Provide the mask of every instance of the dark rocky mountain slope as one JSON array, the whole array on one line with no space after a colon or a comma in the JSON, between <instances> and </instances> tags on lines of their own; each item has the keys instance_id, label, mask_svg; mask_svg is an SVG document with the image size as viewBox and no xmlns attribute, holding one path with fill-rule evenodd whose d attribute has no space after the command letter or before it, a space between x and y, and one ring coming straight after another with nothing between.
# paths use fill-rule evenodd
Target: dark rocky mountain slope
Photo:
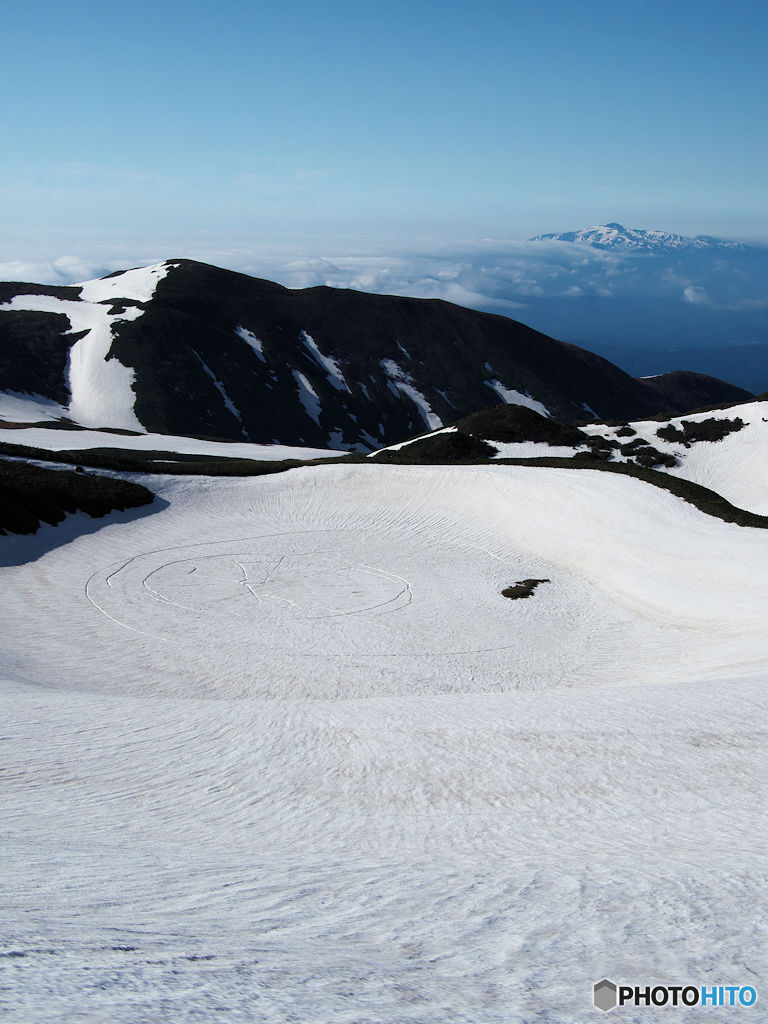
<instances>
[{"instance_id":1,"label":"dark rocky mountain slope","mask_svg":"<svg viewBox=\"0 0 768 1024\"><path fill-rule=\"evenodd\" d=\"M560 342L505 317L474 311L442 301L405 298L321 287L298 290L187 260L174 260L156 270L159 281L151 297L137 299L129 286L131 272L110 276L110 297L97 300L96 316L108 311L112 342L106 355L133 369L134 415L150 431L366 450L394 443L459 419L491 405L509 402L532 406L562 421L609 420L684 413L692 407L749 398L742 389L698 374L669 375L646 380L634 379L606 360L574 345ZM0 391L32 392L67 406L73 400L69 348L88 332L69 333L72 304L83 300L79 288L0 284Z\"/></svg>"}]
</instances>

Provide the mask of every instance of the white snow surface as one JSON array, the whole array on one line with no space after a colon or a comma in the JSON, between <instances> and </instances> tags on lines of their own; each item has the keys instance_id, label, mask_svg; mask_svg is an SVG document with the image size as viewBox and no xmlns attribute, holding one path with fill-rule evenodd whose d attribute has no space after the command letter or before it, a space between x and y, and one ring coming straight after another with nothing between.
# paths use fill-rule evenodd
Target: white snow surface
<instances>
[{"instance_id":1,"label":"white snow surface","mask_svg":"<svg viewBox=\"0 0 768 1024\"><path fill-rule=\"evenodd\" d=\"M197 351L193 349L193 352L200 363L203 370L212 382L222 398L225 407L238 422L242 425L242 418L239 411L232 401L227 392L223 383L202 358Z\"/></svg>"},{"instance_id":2,"label":"white snow surface","mask_svg":"<svg viewBox=\"0 0 768 1024\"><path fill-rule=\"evenodd\" d=\"M590 415L596 419L600 419L598 414L586 401L581 403L583 409Z\"/></svg>"},{"instance_id":3,"label":"white snow surface","mask_svg":"<svg viewBox=\"0 0 768 1024\"><path fill-rule=\"evenodd\" d=\"M393 359L383 359L381 364L389 379L388 384L395 394L399 392L407 396L417 407L425 423L430 430L435 430L443 426L441 418L433 412L425 396L414 387L410 375L400 367Z\"/></svg>"},{"instance_id":4,"label":"white snow surface","mask_svg":"<svg viewBox=\"0 0 768 1024\"><path fill-rule=\"evenodd\" d=\"M251 331L241 326L236 326L235 333L251 347L261 361L266 363L266 359L263 352L263 345L261 340Z\"/></svg>"},{"instance_id":5,"label":"white snow surface","mask_svg":"<svg viewBox=\"0 0 768 1024\"><path fill-rule=\"evenodd\" d=\"M317 394L308 379L299 371L292 371L297 384L299 398L306 412L320 426L319 418L322 408Z\"/></svg>"},{"instance_id":6,"label":"white snow surface","mask_svg":"<svg viewBox=\"0 0 768 1024\"><path fill-rule=\"evenodd\" d=\"M455 426L448 426L414 437L398 443L394 444L370 453L369 457L376 455L379 450L386 451L398 451L405 447L425 438L441 434L457 432L458 428Z\"/></svg>"},{"instance_id":7,"label":"white snow surface","mask_svg":"<svg viewBox=\"0 0 768 1024\"><path fill-rule=\"evenodd\" d=\"M159 281L163 279L172 267L173 263L163 263L133 270L111 277L80 283L81 301L64 300L45 295L17 295L0 308L58 313L65 315L70 321L70 333L89 332L71 347L68 372L71 401L67 411L54 412L54 406L38 396L31 396L33 400L49 406L49 413L35 418L56 418L64 414L85 426L101 426L140 431L144 429L134 413L135 394L132 389L134 371L114 358L107 358L112 342L112 327L120 321L137 319L144 311L139 307L127 307L123 313L109 315L109 300L123 298L131 301L146 302L150 300ZM20 414L21 422L35 412L32 406L25 412L17 405L16 412L3 395L0 399L0 415L8 419Z\"/></svg>"},{"instance_id":8,"label":"white snow surface","mask_svg":"<svg viewBox=\"0 0 768 1024\"><path fill-rule=\"evenodd\" d=\"M302 331L301 336L305 346L320 367L324 369L328 378L330 384L337 390L350 392L350 390L342 371L337 362L333 358L322 353L313 338L307 332Z\"/></svg>"},{"instance_id":9,"label":"white snow surface","mask_svg":"<svg viewBox=\"0 0 768 1024\"><path fill-rule=\"evenodd\" d=\"M68 371L71 400L67 413L69 417L85 426L102 426L141 431L144 429L134 413L135 394L132 389L134 371L114 358L107 358L112 342L112 326L121 321L137 319L143 312L140 307L128 307L124 312L114 315L109 314L110 307L96 302L64 300L52 296L38 295L16 295L0 308L58 313L65 315L70 321L70 333L88 332L70 348Z\"/></svg>"},{"instance_id":10,"label":"white snow surface","mask_svg":"<svg viewBox=\"0 0 768 1024\"><path fill-rule=\"evenodd\" d=\"M575 453L585 450L583 446L576 448L570 446L550 445L545 442L501 442L489 439L485 442L498 450L495 458L536 458L545 457L552 458L556 457L567 458L573 457Z\"/></svg>"},{"instance_id":11,"label":"white snow surface","mask_svg":"<svg viewBox=\"0 0 768 1024\"><path fill-rule=\"evenodd\" d=\"M669 422L678 427L683 420L695 423L710 419L741 419L746 426L717 442L701 441L692 443L688 449L678 442L663 441L655 432L668 421L636 421L631 424L637 435L616 438L623 443L631 442L636 436L643 438L659 451L672 454L679 460L680 465L671 468L657 467L669 473L692 481L715 491L736 506L759 514L768 515L768 402L754 402L724 409L672 418ZM591 424L581 428L587 433L615 437L616 428ZM618 453L612 457L620 461L626 460Z\"/></svg>"},{"instance_id":12,"label":"white snow surface","mask_svg":"<svg viewBox=\"0 0 768 1024\"><path fill-rule=\"evenodd\" d=\"M148 302L153 296L158 283L167 275L174 265L171 261L131 270L109 277L87 281L80 284L81 299L87 302L98 303L117 298L123 298L141 302Z\"/></svg>"},{"instance_id":13,"label":"white snow surface","mask_svg":"<svg viewBox=\"0 0 768 1024\"><path fill-rule=\"evenodd\" d=\"M323 459L346 455L348 451L309 448L276 444L258 444L246 442L214 441L182 436L148 433L137 435L122 435L104 431L38 427L20 428L5 431L0 421L0 439L10 443L45 449L50 451L83 450L94 448L116 448L138 451L157 451L215 456L262 461L276 461L288 459Z\"/></svg>"},{"instance_id":14,"label":"white snow surface","mask_svg":"<svg viewBox=\"0 0 768 1024\"><path fill-rule=\"evenodd\" d=\"M766 632L768 533L725 524L640 481L596 472L495 466L427 467L327 466L248 480L152 479L169 506L150 516L113 515L98 531L78 536L79 517L32 538L0 537L0 554L38 553L36 562L1 569L5 625L0 656L3 715L3 1003L9 1021L160 1022L423 1024L577 1024L594 1020L592 984L604 976L632 984L753 984L764 994L768 956ZM508 601L500 589L526 577L547 578L528 600ZM621 1010L622 1021L661 1024L672 1010ZM721 1021L724 1010L673 1011L684 1021Z\"/></svg>"},{"instance_id":15,"label":"white snow surface","mask_svg":"<svg viewBox=\"0 0 768 1024\"><path fill-rule=\"evenodd\" d=\"M533 410L544 416L550 417L550 412L544 404L532 398L527 394L505 387L498 379L494 379L483 382L489 387L507 404L524 406Z\"/></svg>"},{"instance_id":16,"label":"white snow surface","mask_svg":"<svg viewBox=\"0 0 768 1024\"><path fill-rule=\"evenodd\" d=\"M47 420L57 420L67 415L67 409L58 403L41 395L32 393L7 391L9 392L0 392L0 419L10 422L29 423L41 422Z\"/></svg>"}]
</instances>

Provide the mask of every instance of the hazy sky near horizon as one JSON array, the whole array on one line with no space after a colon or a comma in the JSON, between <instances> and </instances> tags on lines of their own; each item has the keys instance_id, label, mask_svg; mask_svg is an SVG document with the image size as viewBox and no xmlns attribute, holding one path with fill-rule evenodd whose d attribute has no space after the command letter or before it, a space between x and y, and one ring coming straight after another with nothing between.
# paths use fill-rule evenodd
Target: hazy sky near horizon
<instances>
[{"instance_id":1,"label":"hazy sky near horizon","mask_svg":"<svg viewBox=\"0 0 768 1024\"><path fill-rule=\"evenodd\" d=\"M453 4L399 0L380 5L357 1L134 0L130 5L14 0L3 7L1 188L3 229L0 261L65 258L128 264L175 256L255 252L312 253L420 251L618 221L632 226L768 240L765 38L768 34L768 9L762 0L514 0Z\"/></svg>"}]
</instances>

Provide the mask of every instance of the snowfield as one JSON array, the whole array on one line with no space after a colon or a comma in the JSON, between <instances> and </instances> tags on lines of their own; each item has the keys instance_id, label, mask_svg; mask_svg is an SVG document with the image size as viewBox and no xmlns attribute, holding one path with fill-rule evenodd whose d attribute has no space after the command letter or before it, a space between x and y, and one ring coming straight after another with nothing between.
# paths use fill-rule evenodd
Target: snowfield
<instances>
[{"instance_id":1,"label":"snowfield","mask_svg":"<svg viewBox=\"0 0 768 1024\"><path fill-rule=\"evenodd\" d=\"M658 437L656 432L663 424L657 421L633 421L631 425L636 430L636 435L617 439L624 442L633 441L635 436L643 438L661 452L672 454L678 459L680 465L666 471L710 488L738 507L760 514L768 514L768 402L753 402L746 404L673 418L669 422L679 429L682 422L699 423L714 419L742 420L744 426L717 442L702 441L691 443L689 448L678 442L669 442ZM588 434L600 433L608 437L615 436L615 430L604 426L589 425L582 428Z\"/></svg>"},{"instance_id":2,"label":"snowfield","mask_svg":"<svg viewBox=\"0 0 768 1024\"><path fill-rule=\"evenodd\" d=\"M109 276L80 283L80 296L83 301L91 303L98 303L120 298L141 302L149 302L152 298L157 286L177 264L171 260L148 266L136 268Z\"/></svg>"},{"instance_id":3,"label":"snowfield","mask_svg":"<svg viewBox=\"0 0 768 1024\"><path fill-rule=\"evenodd\" d=\"M2 561L36 550L38 560L2 569L5 627L0 663L4 703L3 920L0 997L10 1021L418 1024L570 1024L595 1020L591 985L605 976L626 984L754 985L766 999L767 634L768 532L728 525L639 480L595 472L499 466L437 468L339 464L250 479L146 478L169 506L145 518L117 517L97 531L76 537L77 520L37 537L0 539ZM623 1009L623 1021L722 1020L726 1009ZM527 600L507 600L500 590L524 578L546 579ZM744 1019L766 1020L760 1002Z\"/></svg>"},{"instance_id":4,"label":"snowfield","mask_svg":"<svg viewBox=\"0 0 768 1024\"><path fill-rule=\"evenodd\" d=\"M30 423L41 422L50 420L55 421L67 415L66 408L55 402L40 395L23 392L0 392L0 419L16 423Z\"/></svg>"},{"instance_id":5,"label":"snowfield","mask_svg":"<svg viewBox=\"0 0 768 1024\"><path fill-rule=\"evenodd\" d=\"M217 441L189 437L150 433L134 434L119 434L108 431L37 427L18 427L6 430L0 418L0 440L13 444L29 446L53 452L58 451L109 448L139 452L157 451L261 461L308 460L331 458L347 455L347 451L270 444L264 445L247 442Z\"/></svg>"}]
</instances>

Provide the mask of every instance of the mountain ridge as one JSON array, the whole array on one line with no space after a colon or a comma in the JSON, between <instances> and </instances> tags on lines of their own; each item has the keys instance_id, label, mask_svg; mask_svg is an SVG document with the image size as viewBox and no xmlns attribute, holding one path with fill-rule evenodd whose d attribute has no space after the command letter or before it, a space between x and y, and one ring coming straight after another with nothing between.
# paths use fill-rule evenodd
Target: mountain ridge
<instances>
[{"instance_id":1,"label":"mountain ridge","mask_svg":"<svg viewBox=\"0 0 768 1024\"><path fill-rule=\"evenodd\" d=\"M532 237L528 241L562 241L582 244L609 251L630 251L652 253L667 253L671 251L725 249L731 250L748 248L745 243L720 239L710 236L684 236L664 231L635 228L628 228L617 222L609 223L575 231L540 234Z\"/></svg>"},{"instance_id":2,"label":"mountain ridge","mask_svg":"<svg viewBox=\"0 0 768 1024\"><path fill-rule=\"evenodd\" d=\"M694 406L739 399L749 393L700 374L638 381L599 356L497 314L478 312L437 299L417 299L318 286L299 290L189 260L174 259L63 289L14 283L0 286L0 390L33 393L67 408L70 418L85 425L365 451L402 440L495 403L538 406L562 420L610 419L683 412Z\"/></svg>"}]
</instances>

